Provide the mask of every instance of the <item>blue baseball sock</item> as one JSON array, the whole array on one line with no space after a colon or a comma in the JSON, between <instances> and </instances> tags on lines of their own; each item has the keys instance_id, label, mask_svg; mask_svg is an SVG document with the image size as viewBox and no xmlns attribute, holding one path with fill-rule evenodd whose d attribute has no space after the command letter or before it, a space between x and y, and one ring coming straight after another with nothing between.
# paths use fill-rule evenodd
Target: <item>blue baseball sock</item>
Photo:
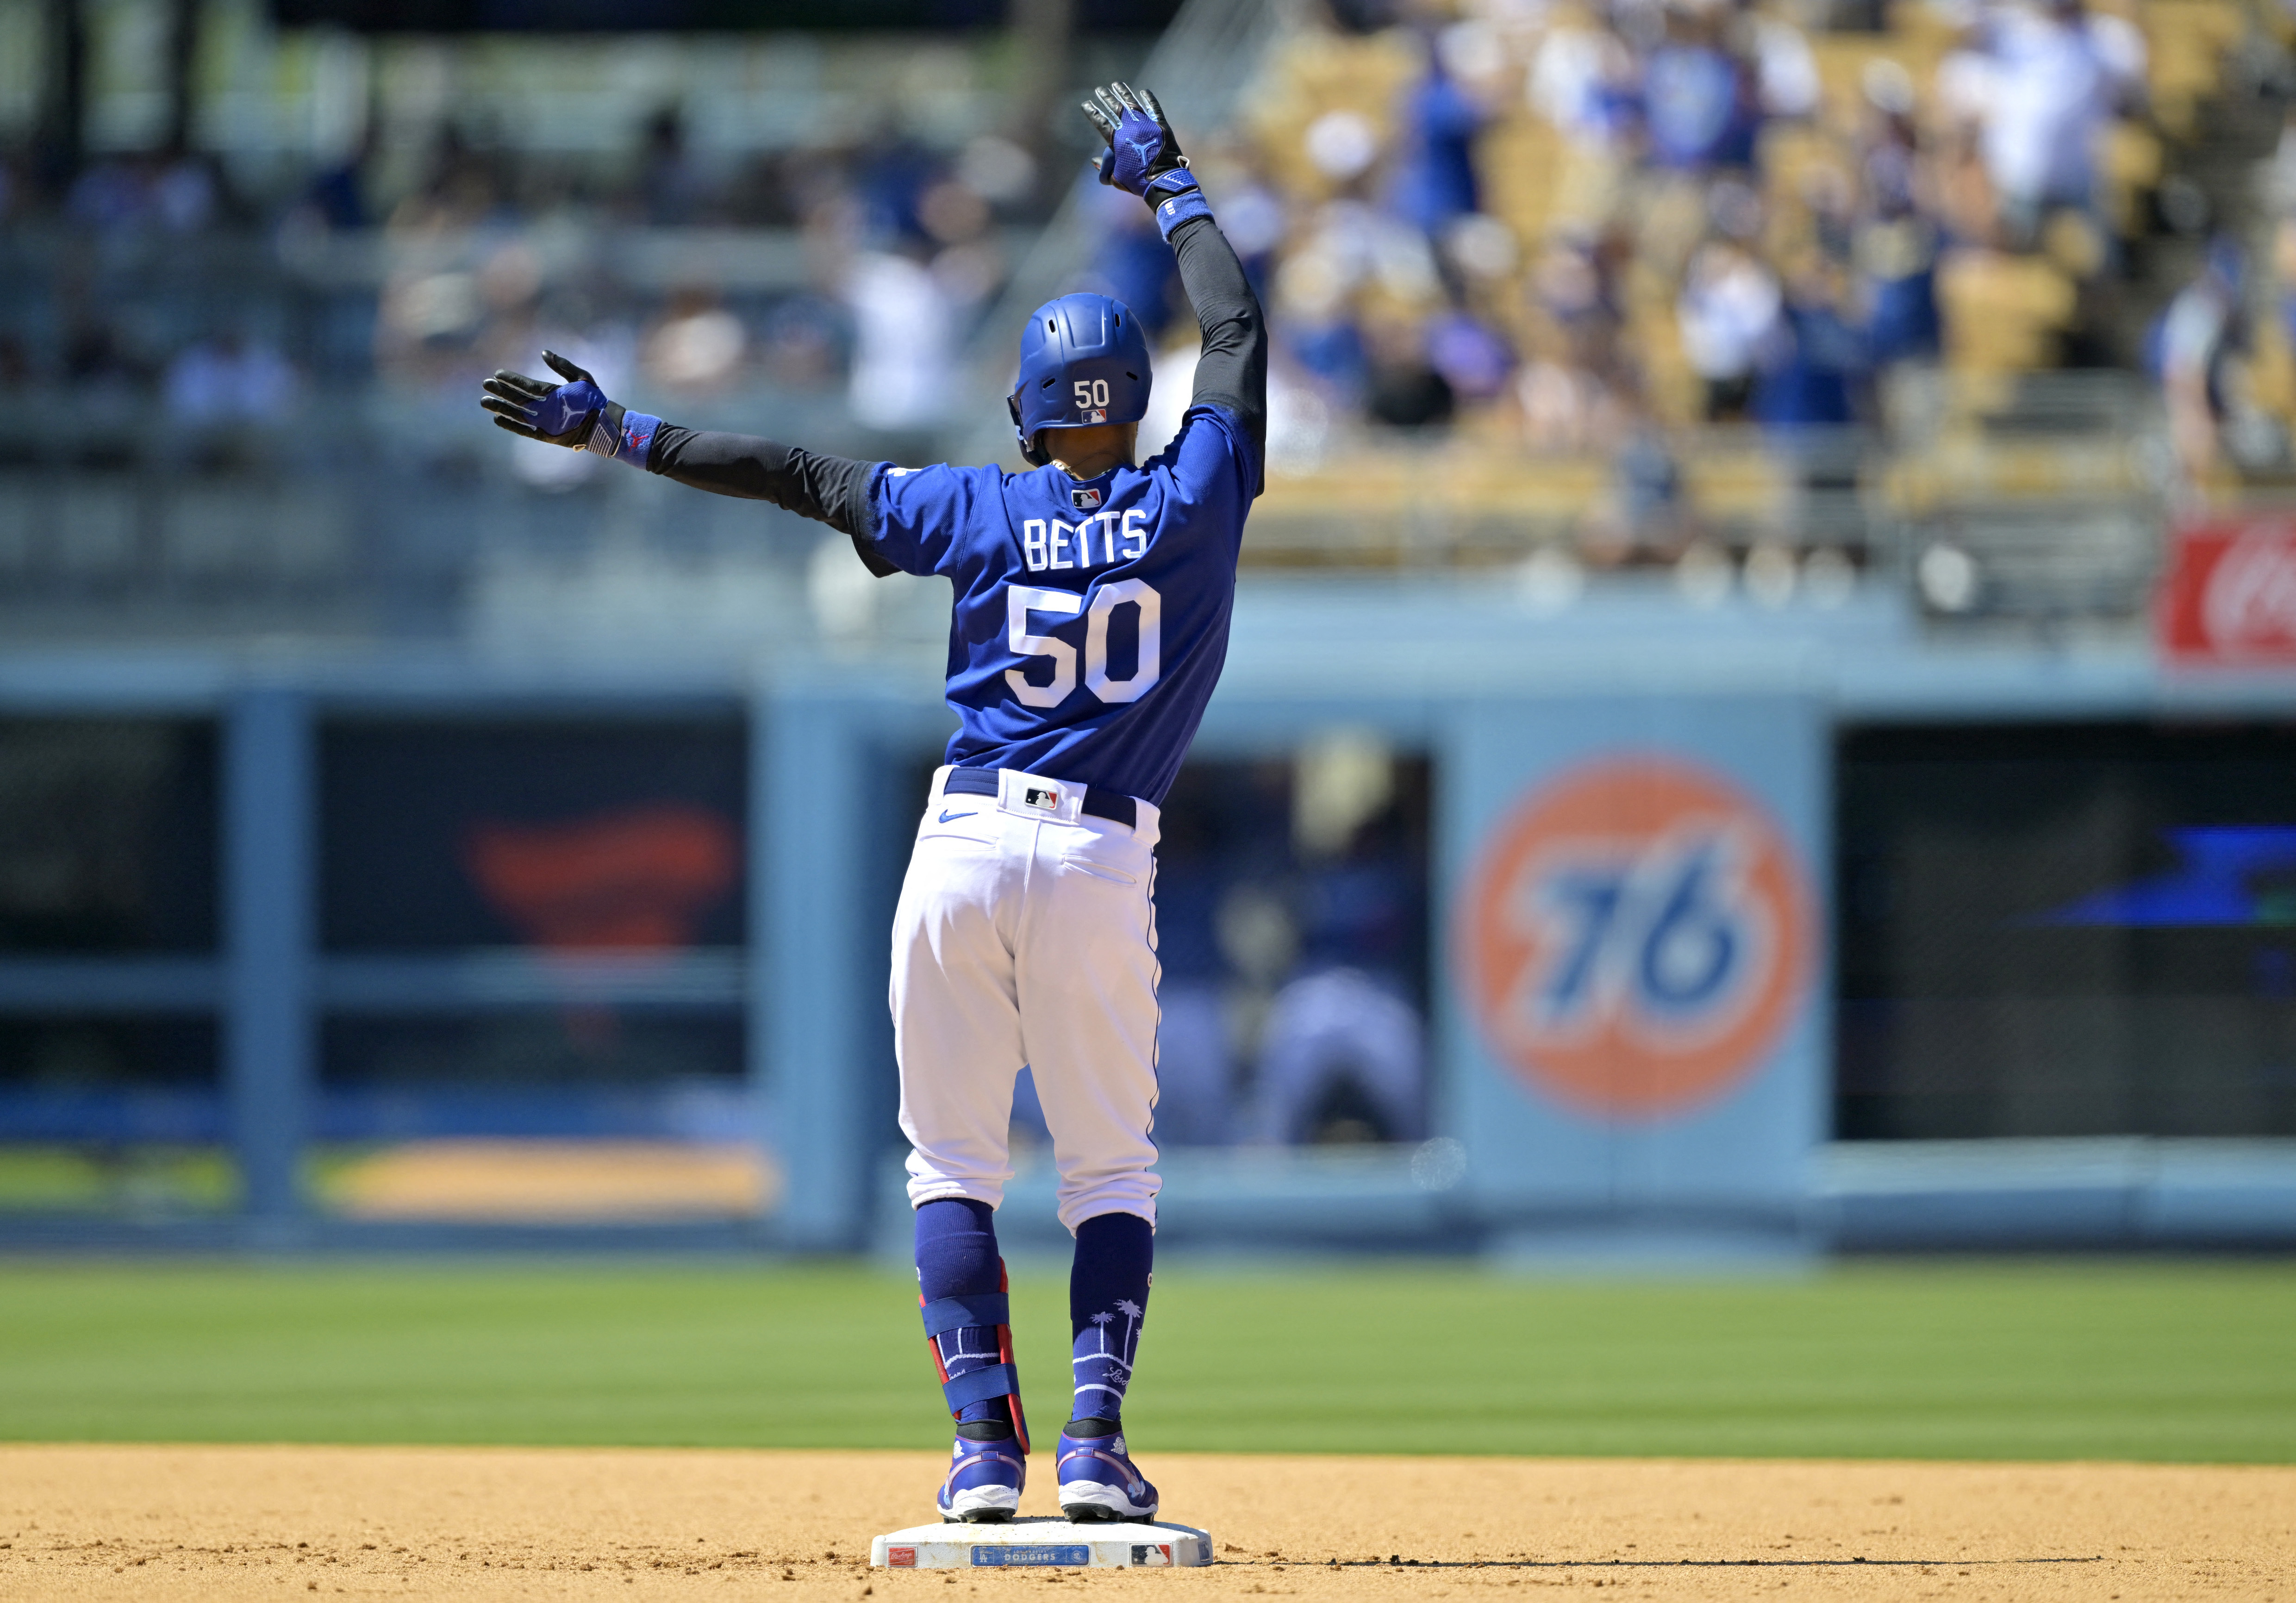
<instances>
[{"instance_id":1,"label":"blue baseball sock","mask_svg":"<svg viewBox=\"0 0 2296 1603\"><path fill-rule=\"evenodd\" d=\"M1002 1268L994 1230L993 1210L985 1204L964 1198L928 1201L915 1210L915 1254L921 1296L928 1307L947 1298L996 1298L1002 1290ZM931 1336L950 1386L1001 1364L999 1322L958 1324ZM994 1395L964 1403L955 1410L960 1434L973 1439L997 1439L1012 1434L1013 1418L1010 1395Z\"/></svg>"},{"instance_id":2,"label":"blue baseball sock","mask_svg":"<svg viewBox=\"0 0 2296 1603\"><path fill-rule=\"evenodd\" d=\"M1146 1220L1129 1213L1111 1213L1086 1220L1077 1231L1070 1288L1074 1397L1069 1435L1088 1436L1112 1435L1120 1428L1120 1410L1129 1381L1152 1277L1153 1229Z\"/></svg>"}]
</instances>

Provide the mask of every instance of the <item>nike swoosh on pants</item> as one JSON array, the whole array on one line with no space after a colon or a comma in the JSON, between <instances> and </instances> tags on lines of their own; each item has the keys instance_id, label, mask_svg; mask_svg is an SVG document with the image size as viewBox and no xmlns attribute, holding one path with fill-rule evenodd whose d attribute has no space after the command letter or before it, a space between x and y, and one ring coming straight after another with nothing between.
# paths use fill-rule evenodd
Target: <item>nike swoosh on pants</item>
<instances>
[{"instance_id":1,"label":"nike swoosh on pants","mask_svg":"<svg viewBox=\"0 0 2296 1603\"><path fill-rule=\"evenodd\" d=\"M939 822L945 823L954 820L975 815L973 812L957 813L953 813L944 810L939 815Z\"/></svg>"}]
</instances>

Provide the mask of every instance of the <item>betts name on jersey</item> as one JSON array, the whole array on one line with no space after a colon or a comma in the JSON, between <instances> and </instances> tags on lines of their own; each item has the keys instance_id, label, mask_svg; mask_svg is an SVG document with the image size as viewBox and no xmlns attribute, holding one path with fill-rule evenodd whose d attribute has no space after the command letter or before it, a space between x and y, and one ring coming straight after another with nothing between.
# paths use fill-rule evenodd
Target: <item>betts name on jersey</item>
<instances>
[{"instance_id":1,"label":"betts name on jersey","mask_svg":"<svg viewBox=\"0 0 2296 1603\"><path fill-rule=\"evenodd\" d=\"M1241 421L1222 405L1192 406L1170 445L1144 465L1119 467L1081 484L1054 465L1016 475L995 465L882 471L874 487L876 550L906 572L947 576L955 589L946 695L961 721L946 758L959 766L1017 769L1161 804L1196 730L1225 659L1242 527L1260 478L1258 452Z\"/></svg>"}]
</instances>

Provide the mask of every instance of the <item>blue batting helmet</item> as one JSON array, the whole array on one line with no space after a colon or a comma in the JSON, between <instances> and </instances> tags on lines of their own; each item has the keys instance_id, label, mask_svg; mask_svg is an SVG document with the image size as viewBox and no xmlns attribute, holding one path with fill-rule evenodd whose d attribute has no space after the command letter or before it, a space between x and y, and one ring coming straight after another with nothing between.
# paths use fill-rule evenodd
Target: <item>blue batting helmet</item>
<instances>
[{"instance_id":1,"label":"blue batting helmet","mask_svg":"<svg viewBox=\"0 0 2296 1603\"><path fill-rule=\"evenodd\" d=\"M1136 316L1122 302L1095 293L1074 293L1037 307L1022 332L1018 379L1008 404L1025 458L1039 466L1049 458L1034 443L1040 429L1139 421L1146 413L1152 379L1147 339Z\"/></svg>"}]
</instances>

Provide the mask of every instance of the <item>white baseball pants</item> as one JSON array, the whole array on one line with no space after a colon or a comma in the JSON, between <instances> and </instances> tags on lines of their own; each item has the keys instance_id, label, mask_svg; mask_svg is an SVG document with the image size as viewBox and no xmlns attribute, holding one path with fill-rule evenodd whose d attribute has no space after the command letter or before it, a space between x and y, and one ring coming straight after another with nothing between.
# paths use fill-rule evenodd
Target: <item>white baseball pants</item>
<instances>
[{"instance_id":1,"label":"white baseball pants","mask_svg":"<svg viewBox=\"0 0 2296 1603\"><path fill-rule=\"evenodd\" d=\"M1060 1221L1070 1231L1099 1214L1125 1211L1154 1222L1159 1181L1151 1132L1157 1094L1158 964L1152 896L1159 810L1141 801L1134 827L1080 813L1083 788L1004 770L998 795L943 795L947 767L937 772L894 919L890 997L900 1084L900 1128L912 1144L907 1191L912 1205L957 1197L998 1206L1010 1176L1009 1128L1016 1075L1029 1067L1054 1145Z\"/></svg>"}]
</instances>

